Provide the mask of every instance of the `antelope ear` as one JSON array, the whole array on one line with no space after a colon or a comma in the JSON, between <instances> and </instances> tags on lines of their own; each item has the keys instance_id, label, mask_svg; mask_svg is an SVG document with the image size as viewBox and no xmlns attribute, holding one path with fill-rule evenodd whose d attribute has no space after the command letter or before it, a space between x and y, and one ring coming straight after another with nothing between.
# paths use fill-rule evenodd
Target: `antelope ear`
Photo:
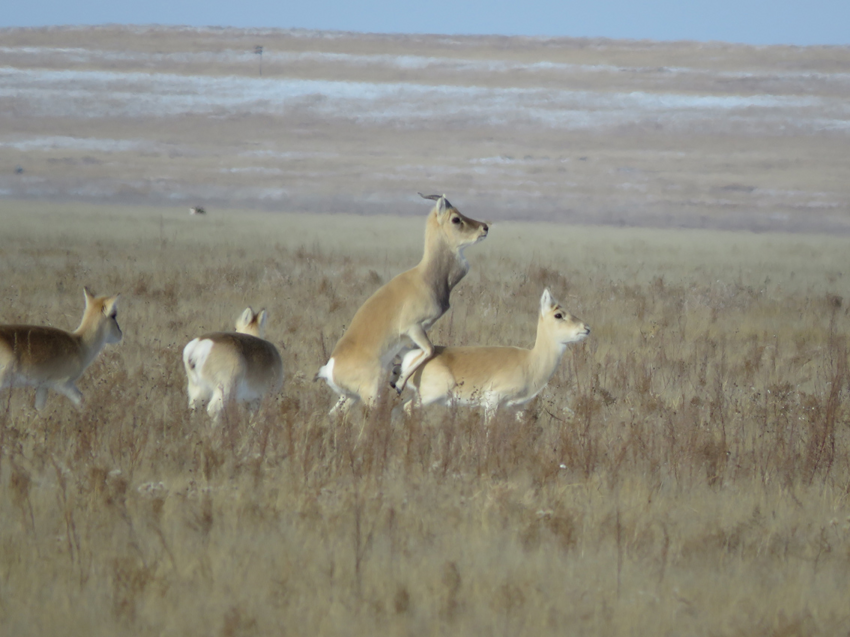
<instances>
[{"instance_id":1,"label":"antelope ear","mask_svg":"<svg viewBox=\"0 0 850 637\"><path fill-rule=\"evenodd\" d=\"M438 215L442 216L446 214L449 209L452 208L452 204L448 200L444 193L440 198L437 203L438 211Z\"/></svg>"},{"instance_id":2,"label":"antelope ear","mask_svg":"<svg viewBox=\"0 0 850 637\"><path fill-rule=\"evenodd\" d=\"M267 322L268 314L266 310L262 309L257 316L257 320L258 326L260 330L264 330Z\"/></svg>"},{"instance_id":3,"label":"antelope ear","mask_svg":"<svg viewBox=\"0 0 850 637\"><path fill-rule=\"evenodd\" d=\"M84 296L86 307L95 299L95 296L86 285L84 288Z\"/></svg>"},{"instance_id":4,"label":"antelope ear","mask_svg":"<svg viewBox=\"0 0 850 637\"><path fill-rule=\"evenodd\" d=\"M237 322L237 328L241 327L245 327L249 325L253 320L255 316L251 307L249 305L243 312Z\"/></svg>"},{"instance_id":5,"label":"antelope ear","mask_svg":"<svg viewBox=\"0 0 850 637\"><path fill-rule=\"evenodd\" d=\"M554 300L552 297L548 288L545 288L540 300L540 310L541 316L548 310L552 308L555 304Z\"/></svg>"},{"instance_id":6,"label":"antelope ear","mask_svg":"<svg viewBox=\"0 0 850 637\"><path fill-rule=\"evenodd\" d=\"M117 294L105 300L105 305L111 313L113 309L117 308L117 304L121 294Z\"/></svg>"}]
</instances>

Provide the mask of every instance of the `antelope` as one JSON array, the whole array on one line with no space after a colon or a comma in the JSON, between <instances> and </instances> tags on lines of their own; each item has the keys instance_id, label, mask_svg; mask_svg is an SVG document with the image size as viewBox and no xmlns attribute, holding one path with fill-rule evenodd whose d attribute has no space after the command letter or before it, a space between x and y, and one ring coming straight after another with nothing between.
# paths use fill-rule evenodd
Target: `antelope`
<instances>
[{"instance_id":1,"label":"antelope","mask_svg":"<svg viewBox=\"0 0 850 637\"><path fill-rule=\"evenodd\" d=\"M370 296L355 314L348 329L337 343L328 361L319 371L314 380L325 379L328 385L342 396L330 412L347 411L353 401L361 400L368 408L375 402L393 359L406 347L415 346L415 355L409 359L408 374L400 377L395 385L398 392L402 391L409 375L434 352L426 332L449 308L451 291L467 273L470 267L463 253L465 248L485 238L488 233L488 224L464 216L442 195L425 195L421 197L437 202L427 217L423 258L417 266L396 276Z\"/></svg>"},{"instance_id":2,"label":"antelope","mask_svg":"<svg viewBox=\"0 0 850 637\"><path fill-rule=\"evenodd\" d=\"M204 208L200 206L190 207L190 215L202 215L206 214L205 208Z\"/></svg>"},{"instance_id":3,"label":"antelope","mask_svg":"<svg viewBox=\"0 0 850 637\"><path fill-rule=\"evenodd\" d=\"M485 422L489 422L500 407L518 407L530 401L545 387L554 373L568 344L582 340L590 333L590 327L562 308L546 288L541 296L536 341L532 349L513 347L436 347L434 354L410 376L410 384L417 394L403 405L409 415L415 403L421 406L442 402L446 404L469 404L481 406L485 409ZM400 373L404 376L416 359L414 349L403 357Z\"/></svg>"},{"instance_id":4,"label":"antelope","mask_svg":"<svg viewBox=\"0 0 850 637\"><path fill-rule=\"evenodd\" d=\"M75 383L98 355L106 344L121 342L123 335L116 318L118 296L94 296L88 288L84 288L85 310L79 327L73 332L45 326L15 325L0 325L0 388L23 386L32 386L36 387L35 408L40 411L46 403L48 390L52 389L70 399L77 407L81 407L83 395Z\"/></svg>"},{"instance_id":5,"label":"antelope","mask_svg":"<svg viewBox=\"0 0 850 637\"><path fill-rule=\"evenodd\" d=\"M268 314L264 309L256 314L248 306L236 321L235 332L216 332L203 335L190 341L183 350L183 361L188 380L189 409L194 410L206 401L208 414L218 421L225 406L232 400L249 403L250 408L255 412L264 395L277 392L281 389L284 377L282 363L278 350L273 344L263 339Z\"/></svg>"}]
</instances>

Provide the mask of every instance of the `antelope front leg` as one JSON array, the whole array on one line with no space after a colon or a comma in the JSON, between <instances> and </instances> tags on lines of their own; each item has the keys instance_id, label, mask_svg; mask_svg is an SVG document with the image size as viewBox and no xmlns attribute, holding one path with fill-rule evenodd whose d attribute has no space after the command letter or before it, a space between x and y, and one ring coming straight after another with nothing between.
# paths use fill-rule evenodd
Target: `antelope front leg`
<instances>
[{"instance_id":1,"label":"antelope front leg","mask_svg":"<svg viewBox=\"0 0 850 637\"><path fill-rule=\"evenodd\" d=\"M83 395L81 391L77 388L75 384L71 382L72 383L58 384L53 387L55 390L69 398L79 410L82 408ZM39 394L37 390L36 398L37 408L38 409L42 408L38 406L39 398ZM45 393L44 395L46 398L46 388L39 388L39 390L45 389ZM43 407L44 403L42 398L41 404Z\"/></svg>"},{"instance_id":2,"label":"antelope front leg","mask_svg":"<svg viewBox=\"0 0 850 637\"><path fill-rule=\"evenodd\" d=\"M45 406L48 394L47 388L43 386L39 386L36 391L35 404L35 409L40 411Z\"/></svg>"},{"instance_id":3,"label":"antelope front leg","mask_svg":"<svg viewBox=\"0 0 850 637\"><path fill-rule=\"evenodd\" d=\"M434 349L425 331L421 325L417 324L406 333L419 349L419 353L412 360L407 370L402 366L401 372L395 384L395 387L399 395L403 390L407 381L414 372L426 361L433 355Z\"/></svg>"}]
</instances>

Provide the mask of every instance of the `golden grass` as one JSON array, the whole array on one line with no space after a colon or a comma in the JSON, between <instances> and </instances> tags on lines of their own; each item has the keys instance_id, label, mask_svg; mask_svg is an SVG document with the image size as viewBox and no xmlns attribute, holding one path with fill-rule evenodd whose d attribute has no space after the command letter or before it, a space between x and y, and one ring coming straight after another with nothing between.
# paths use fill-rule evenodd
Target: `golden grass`
<instances>
[{"instance_id":1,"label":"golden grass","mask_svg":"<svg viewBox=\"0 0 850 637\"><path fill-rule=\"evenodd\" d=\"M82 312L82 285L122 296L118 315L126 341L107 348L79 383L87 401L80 412L59 395L37 414L28 390L0 393L0 631L3 635L548 634L834 635L850 631L847 588L850 557L846 240L820 236L603 229L535 224L496 224L487 241L467 251L473 270L453 295L453 308L431 331L434 343L531 345L537 301L544 285L594 329L589 340L570 349L552 381L522 422L500 417L487 433L477 411L432 409L407 420L389 415L398 398L347 425L326 416L336 396L311 378L359 305L378 285L420 257L425 211L416 219L228 212L193 219L184 211L5 202L0 202L1 322L34 322L74 329ZM280 347L288 377L283 393L253 420L236 410L219 429L187 411L180 349L203 330L227 328L246 305L269 309L268 337Z\"/></svg>"}]
</instances>

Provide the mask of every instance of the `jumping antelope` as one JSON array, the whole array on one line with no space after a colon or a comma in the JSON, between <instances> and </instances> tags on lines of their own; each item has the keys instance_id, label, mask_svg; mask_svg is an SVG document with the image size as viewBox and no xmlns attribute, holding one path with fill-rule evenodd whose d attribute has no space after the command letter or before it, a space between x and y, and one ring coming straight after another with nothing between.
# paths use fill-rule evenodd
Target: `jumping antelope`
<instances>
[{"instance_id":1,"label":"jumping antelope","mask_svg":"<svg viewBox=\"0 0 850 637\"><path fill-rule=\"evenodd\" d=\"M414 354L409 360L408 372L397 380L396 387L400 393L409 375L433 353L433 347L426 332L449 308L451 291L469 271L469 265L463 254L465 248L485 238L488 233L488 224L463 216L443 195L420 196L437 202L427 217L423 258L418 265L396 276L370 296L356 313L348 329L337 343L327 363L317 372L316 379L323 378L334 391L342 396L331 412L348 409L351 400L361 400L367 406L372 405L388 375L388 371L393 358L405 347L415 346Z\"/></svg>"}]
</instances>

